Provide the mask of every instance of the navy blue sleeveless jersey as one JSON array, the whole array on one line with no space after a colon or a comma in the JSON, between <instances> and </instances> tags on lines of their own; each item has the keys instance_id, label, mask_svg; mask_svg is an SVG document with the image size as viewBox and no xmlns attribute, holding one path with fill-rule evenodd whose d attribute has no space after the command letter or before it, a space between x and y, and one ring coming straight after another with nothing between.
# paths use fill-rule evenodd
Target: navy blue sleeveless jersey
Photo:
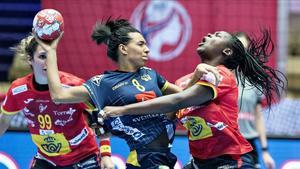
<instances>
[{"instance_id":1,"label":"navy blue sleeveless jersey","mask_svg":"<svg viewBox=\"0 0 300 169\"><path fill-rule=\"evenodd\" d=\"M162 91L167 87L168 83L164 78L155 71L147 67L143 67L134 72L110 71L103 72L104 74L95 76L88 80L84 85L88 90L92 100L98 109L100 110L107 106L120 106L138 102L162 96ZM168 132L170 140L174 133L174 125L172 121L167 119L164 114L151 114L147 115L128 115L106 119L104 122L105 126L112 134L124 139L125 139L131 150L137 149L151 142L161 134L164 129Z\"/></svg>"}]
</instances>

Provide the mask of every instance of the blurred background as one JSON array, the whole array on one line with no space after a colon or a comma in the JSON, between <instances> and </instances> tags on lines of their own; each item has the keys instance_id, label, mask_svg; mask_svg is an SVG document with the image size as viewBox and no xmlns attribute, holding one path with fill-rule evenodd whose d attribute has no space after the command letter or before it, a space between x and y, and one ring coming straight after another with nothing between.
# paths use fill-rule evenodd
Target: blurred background
<instances>
[{"instance_id":1,"label":"blurred background","mask_svg":"<svg viewBox=\"0 0 300 169\"><path fill-rule=\"evenodd\" d=\"M188 73L192 72L200 60L195 50L204 35L211 32L222 30L233 32L245 32L251 36L258 36L261 28L268 28L271 32L275 46L275 50L269 62L270 65L285 73L288 78L288 90L282 99L273 105L272 110L266 110L264 114L268 138L269 151L276 162L276 168L283 169L300 169L300 68L300 0L171 0L66 0L0 0L0 98L2 102L11 81L30 72L29 68L23 59L15 58L9 48L13 46L31 31L33 18L40 9L53 8L61 12L64 18L65 32L58 51L59 61L59 68L64 71L72 73L87 80L95 74L101 74L105 70L116 69L115 65L107 58L105 46L97 46L90 38L92 29L96 22L111 17L115 18L119 17L126 18L142 32L148 43L150 50L150 59L147 66L155 69L171 82ZM20 112L11 123L10 130L0 138L0 168L28 168L32 158L36 150L27 131L26 120ZM189 151L184 129L180 127L172 151L180 158L176 168L179 168L189 160ZM124 168L125 160L129 150L124 147L125 142L114 137L112 143L113 156L118 168Z\"/></svg>"}]
</instances>

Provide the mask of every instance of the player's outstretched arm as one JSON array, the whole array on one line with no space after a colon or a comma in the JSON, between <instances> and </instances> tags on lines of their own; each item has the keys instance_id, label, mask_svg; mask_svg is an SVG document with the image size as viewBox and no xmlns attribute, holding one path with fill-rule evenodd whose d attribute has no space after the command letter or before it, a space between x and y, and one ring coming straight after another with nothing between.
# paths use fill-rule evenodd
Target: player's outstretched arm
<instances>
[{"instance_id":1,"label":"player's outstretched arm","mask_svg":"<svg viewBox=\"0 0 300 169\"><path fill-rule=\"evenodd\" d=\"M108 106L104 108L104 114L101 115L105 118L131 114L129 115L145 114L166 113L171 112L175 112L183 108L193 106L200 105L214 98L214 93L212 88L196 84L191 87L179 93L164 96L150 100L124 106Z\"/></svg>"}]
</instances>

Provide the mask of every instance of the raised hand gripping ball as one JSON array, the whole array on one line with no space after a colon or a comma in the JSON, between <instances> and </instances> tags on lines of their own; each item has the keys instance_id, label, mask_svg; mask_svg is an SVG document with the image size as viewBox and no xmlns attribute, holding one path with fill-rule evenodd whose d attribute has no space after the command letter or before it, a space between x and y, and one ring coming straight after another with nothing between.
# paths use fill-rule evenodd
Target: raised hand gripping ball
<instances>
[{"instance_id":1,"label":"raised hand gripping ball","mask_svg":"<svg viewBox=\"0 0 300 169\"><path fill-rule=\"evenodd\" d=\"M33 21L33 30L37 35L40 39L48 41L54 40L54 39L58 38L63 31L64 29L64 23L62 15L56 10L52 9L43 9L36 14Z\"/></svg>"}]
</instances>

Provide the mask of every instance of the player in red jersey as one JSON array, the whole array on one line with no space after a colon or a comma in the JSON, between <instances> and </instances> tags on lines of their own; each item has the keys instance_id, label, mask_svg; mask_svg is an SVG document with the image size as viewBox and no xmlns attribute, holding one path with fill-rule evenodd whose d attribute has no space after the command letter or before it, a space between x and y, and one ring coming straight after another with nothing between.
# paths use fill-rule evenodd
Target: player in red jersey
<instances>
[{"instance_id":1,"label":"player in red jersey","mask_svg":"<svg viewBox=\"0 0 300 169\"><path fill-rule=\"evenodd\" d=\"M86 122L84 113L88 108L85 104L81 103L73 104L59 104L52 102L48 88L48 82L46 73L47 69L45 62L47 55L45 51L39 46L33 36L29 35L20 42L14 49L16 57L25 56L33 71L33 72L26 76L15 80L11 85L7 93L0 112L0 135L4 134L9 125L12 116L19 112L23 112L28 123L28 127L34 143L38 149L37 153L32 164L31 169L58 169L62 168L75 169L83 169L87 168L92 169L100 169L99 154L99 149L96 142L95 136L92 130ZM64 87L77 86L82 84L84 80L65 72L60 72L59 77ZM115 167L114 166L109 156L103 156L101 162L101 166L111 169Z\"/></svg>"},{"instance_id":2,"label":"player in red jersey","mask_svg":"<svg viewBox=\"0 0 300 169\"><path fill-rule=\"evenodd\" d=\"M220 168L254 168L254 165L249 158L251 158L247 153L252 150L251 145L244 139L239 131L237 122L238 114L238 91L236 79L233 71L239 71L241 76L237 78L241 84L245 84L245 79L262 92L266 96L269 107L275 95L279 96L282 88L284 88L284 82L279 76L275 70L265 64L269 55L268 50L271 43L270 35L268 31L263 31L263 35L261 39L251 40L249 49L245 50L241 42L235 36L223 31L219 31L212 34L207 34L199 44L197 51L203 62L217 67L221 75L220 84L216 87L208 83L214 76L205 75L194 85L179 93L161 97L143 102L119 107L105 107L105 111L104 118L128 114L147 114L156 112L166 113L189 107L188 109L182 110L177 114L179 119L188 130L188 134L190 151L193 158L190 168L207 168L211 169ZM178 81L178 83L186 84L191 79L189 74Z\"/></svg>"}]
</instances>

